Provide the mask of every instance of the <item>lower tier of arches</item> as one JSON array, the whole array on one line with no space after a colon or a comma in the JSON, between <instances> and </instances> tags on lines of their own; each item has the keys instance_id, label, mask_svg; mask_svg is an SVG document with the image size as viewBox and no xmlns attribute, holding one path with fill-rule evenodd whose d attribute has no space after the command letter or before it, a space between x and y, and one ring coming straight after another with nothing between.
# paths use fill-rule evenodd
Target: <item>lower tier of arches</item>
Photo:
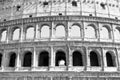
<instances>
[{"instance_id":1,"label":"lower tier of arches","mask_svg":"<svg viewBox=\"0 0 120 80\"><path fill-rule=\"evenodd\" d=\"M115 45L110 46L106 46L107 42L106 44L100 44L102 45L95 43L87 43L87 42L83 44L82 43L76 44L60 42L54 43L53 41L51 44L51 42L46 45L46 41L44 44L36 44L35 42L31 45L29 42L28 44L26 43L17 44L15 45L14 43L10 45L9 44L7 45L0 46L1 47L0 54L0 70L1 72L12 71L78 71L76 72L85 71L118 71L120 70L119 65L120 67L120 57L119 59L120 53L119 45L113 46ZM100 46L103 45L102 47Z\"/></svg>"}]
</instances>

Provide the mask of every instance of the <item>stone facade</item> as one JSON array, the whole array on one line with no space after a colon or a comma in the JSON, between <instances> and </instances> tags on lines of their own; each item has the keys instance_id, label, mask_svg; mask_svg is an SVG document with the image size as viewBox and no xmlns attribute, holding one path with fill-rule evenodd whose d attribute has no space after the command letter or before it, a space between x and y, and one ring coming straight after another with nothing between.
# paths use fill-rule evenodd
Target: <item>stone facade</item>
<instances>
[{"instance_id":1,"label":"stone facade","mask_svg":"<svg viewBox=\"0 0 120 80\"><path fill-rule=\"evenodd\" d=\"M111 0L71 0L55 0L51 1L37 0L8 0L10 1L5 0L0 2L0 21L1 19L0 26L0 80L119 80L120 78L120 47L120 22L119 18L120 12L119 1Z\"/></svg>"},{"instance_id":2,"label":"stone facade","mask_svg":"<svg viewBox=\"0 0 120 80\"><path fill-rule=\"evenodd\" d=\"M109 80L115 79L115 80L119 79L120 62L119 58L119 54L120 50L119 47L119 43L120 39L118 38L119 39L114 38L115 31L116 27L119 27L119 20L109 19L105 18L101 18L85 16L73 16L75 17L67 16L54 16L52 17L46 17L32 18L20 19L13 21L8 21L1 23L0 22L1 28L1 30L7 30L7 36L5 40L1 42L0 46L1 50L1 54L3 55L2 60L0 71L1 80L17 80L15 79L22 80L31 80L50 79L74 79L72 80L80 79L84 80L89 79L97 79L102 80L111 79ZM49 54L49 65L47 66L39 66L39 56L42 51L47 51ZM64 66L56 66L56 55L57 51L63 51L65 54L66 59L65 61L66 65ZM81 52L83 65L81 66L74 66L73 59L73 55L74 51L76 51ZM108 25L110 28L111 37L105 39L101 38L102 34L100 34L100 28L104 26L104 25ZM81 33L80 37L73 37L68 34L72 32L71 31L73 24L78 25L80 28L80 33ZM32 53L31 60L31 66L25 67L23 66L24 62L24 58L26 51L28 51ZM64 25L65 29L65 36L63 37L56 37L56 31L55 27L59 26L60 25ZM41 37L41 27L45 25L48 25L50 30L49 34L50 34L48 38ZM95 34L96 36L92 38L88 36L86 37L84 36L89 34L85 34L86 28L93 26L94 24ZM27 39L27 32L28 26L33 26L34 28L34 38L32 39ZM98 61L98 65L92 65L92 64L91 60L90 55L92 51L96 53L98 56L97 55ZM13 34L15 27L21 28L20 29L20 35L19 40L13 40ZM10 62L9 61L11 52L16 54L15 66L9 66ZM112 61L113 59L113 65L111 66L108 65L106 57L107 52L108 52L113 56Z\"/></svg>"}]
</instances>

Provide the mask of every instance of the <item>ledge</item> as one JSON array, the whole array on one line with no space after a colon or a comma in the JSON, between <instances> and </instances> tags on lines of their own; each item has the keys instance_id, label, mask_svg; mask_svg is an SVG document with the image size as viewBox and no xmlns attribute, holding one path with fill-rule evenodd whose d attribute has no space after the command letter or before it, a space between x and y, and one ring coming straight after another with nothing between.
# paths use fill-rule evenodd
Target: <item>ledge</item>
<instances>
[{"instance_id":1,"label":"ledge","mask_svg":"<svg viewBox=\"0 0 120 80\"><path fill-rule=\"evenodd\" d=\"M109 18L97 17L91 16L93 17L89 16L79 16L73 15L75 16L71 16L67 15L69 16L48 16L38 17L28 18L24 18L12 20L7 21L3 22L0 22L0 26L2 27L7 26L5 27L12 25L20 25L30 23L35 23L39 22L43 21L41 22L46 21L44 22L51 21L49 22L54 21L72 21L70 20L79 21L77 20L82 21L86 21L99 22L112 23L116 24L120 24L120 20Z\"/></svg>"}]
</instances>

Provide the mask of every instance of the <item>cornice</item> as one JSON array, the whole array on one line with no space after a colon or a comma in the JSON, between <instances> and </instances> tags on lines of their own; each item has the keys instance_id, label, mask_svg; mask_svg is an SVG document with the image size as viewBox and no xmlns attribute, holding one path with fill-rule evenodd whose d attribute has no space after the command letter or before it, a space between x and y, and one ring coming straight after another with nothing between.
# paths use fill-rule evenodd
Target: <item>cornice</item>
<instances>
[{"instance_id":1,"label":"cornice","mask_svg":"<svg viewBox=\"0 0 120 80\"><path fill-rule=\"evenodd\" d=\"M93 17L89 16L45 16L43 17L38 17L28 18L24 18L12 20L7 21L3 22L0 22L0 25L1 27L5 27L13 25L20 25L30 23L47 22L56 21L87 21L94 22L109 23L118 24L119 25L120 24L120 20L116 19L108 18L99 17L95 17L91 16Z\"/></svg>"},{"instance_id":2,"label":"cornice","mask_svg":"<svg viewBox=\"0 0 120 80\"><path fill-rule=\"evenodd\" d=\"M32 41L34 42L24 42L20 43L22 42L12 43L0 44L0 48L2 49L9 48L14 48L29 47L37 47L42 46L40 47L51 46L57 46L55 45L60 46L68 46L66 45L73 46L80 46L91 47L95 47L110 48L118 48L120 45L119 43L107 42L96 42L82 41L42 41L36 42Z\"/></svg>"}]
</instances>

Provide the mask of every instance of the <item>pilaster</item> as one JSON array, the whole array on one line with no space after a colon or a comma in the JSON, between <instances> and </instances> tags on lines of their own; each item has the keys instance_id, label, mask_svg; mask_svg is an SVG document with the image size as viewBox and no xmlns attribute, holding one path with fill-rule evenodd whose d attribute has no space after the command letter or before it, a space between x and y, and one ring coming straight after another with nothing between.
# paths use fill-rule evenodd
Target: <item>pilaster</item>
<instances>
[{"instance_id":1,"label":"pilaster","mask_svg":"<svg viewBox=\"0 0 120 80\"><path fill-rule=\"evenodd\" d=\"M106 55L106 52L104 48L102 48L103 59L104 63L103 61L104 65L104 68L107 67Z\"/></svg>"},{"instance_id":2,"label":"pilaster","mask_svg":"<svg viewBox=\"0 0 120 80\"><path fill-rule=\"evenodd\" d=\"M2 58L1 68L2 66L2 71L4 71L6 66L6 58L5 51Z\"/></svg>"},{"instance_id":3,"label":"pilaster","mask_svg":"<svg viewBox=\"0 0 120 80\"><path fill-rule=\"evenodd\" d=\"M85 65L86 71L87 69L90 65L90 57L89 53L88 46L84 48L86 48L86 63Z\"/></svg>"},{"instance_id":4,"label":"pilaster","mask_svg":"<svg viewBox=\"0 0 120 80\"><path fill-rule=\"evenodd\" d=\"M20 40L22 43L25 38L25 35L24 26L22 24L21 31L21 35Z\"/></svg>"},{"instance_id":5,"label":"pilaster","mask_svg":"<svg viewBox=\"0 0 120 80\"><path fill-rule=\"evenodd\" d=\"M55 36L55 25L53 21L52 24L51 30L52 30L51 34L51 38L54 38Z\"/></svg>"},{"instance_id":6,"label":"pilaster","mask_svg":"<svg viewBox=\"0 0 120 80\"><path fill-rule=\"evenodd\" d=\"M10 34L10 27L8 27L7 30L6 39L7 43L9 43L11 35Z\"/></svg>"},{"instance_id":7,"label":"pilaster","mask_svg":"<svg viewBox=\"0 0 120 80\"><path fill-rule=\"evenodd\" d=\"M16 71L17 69L18 71L21 66L20 54L19 56L20 52L20 49L18 49L17 57L16 61L17 59L16 64L16 69L17 67Z\"/></svg>"},{"instance_id":8,"label":"pilaster","mask_svg":"<svg viewBox=\"0 0 120 80\"><path fill-rule=\"evenodd\" d=\"M37 24L36 23L36 27L35 34L36 34L35 39L39 39L40 37L39 25Z\"/></svg>"},{"instance_id":9,"label":"pilaster","mask_svg":"<svg viewBox=\"0 0 120 80\"><path fill-rule=\"evenodd\" d=\"M84 26L84 22L82 20L81 24L82 22L81 27L81 36L82 40L84 40L85 34Z\"/></svg>"},{"instance_id":10,"label":"pilaster","mask_svg":"<svg viewBox=\"0 0 120 80\"><path fill-rule=\"evenodd\" d=\"M98 21L97 23L97 38L99 42L100 40L100 29Z\"/></svg>"},{"instance_id":11,"label":"pilaster","mask_svg":"<svg viewBox=\"0 0 120 80\"><path fill-rule=\"evenodd\" d=\"M33 59L32 57L33 61L31 62L33 62L32 66L32 70L34 70L37 66L37 65L36 61L37 63L36 58L36 50L34 46L33 53Z\"/></svg>"},{"instance_id":12,"label":"pilaster","mask_svg":"<svg viewBox=\"0 0 120 80\"><path fill-rule=\"evenodd\" d=\"M69 56L68 54L69 58L69 62L68 67L71 67L72 65L72 52L70 48L71 47L68 47L69 53L68 52Z\"/></svg>"},{"instance_id":13,"label":"pilaster","mask_svg":"<svg viewBox=\"0 0 120 80\"><path fill-rule=\"evenodd\" d=\"M111 37L113 42L115 42L114 33L113 24L111 24Z\"/></svg>"},{"instance_id":14,"label":"pilaster","mask_svg":"<svg viewBox=\"0 0 120 80\"><path fill-rule=\"evenodd\" d=\"M102 71L104 71L104 58L103 49L101 47L101 63Z\"/></svg>"},{"instance_id":15,"label":"pilaster","mask_svg":"<svg viewBox=\"0 0 120 80\"><path fill-rule=\"evenodd\" d=\"M120 71L120 53L119 55L120 50L117 48L116 49L117 60L117 65L118 69L116 70Z\"/></svg>"},{"instance_id":16,"label":"pilaster","mask_svg":"<svg viewBox=\"0 0 120 80\"><path fill-rule=\"evenodd\" d=\"M50 64L50 68L53 68L55 65L55 57L54 53L53 46L51 46L51 50L50 59L51 59Z\"/></svg>"}]
</instances>

